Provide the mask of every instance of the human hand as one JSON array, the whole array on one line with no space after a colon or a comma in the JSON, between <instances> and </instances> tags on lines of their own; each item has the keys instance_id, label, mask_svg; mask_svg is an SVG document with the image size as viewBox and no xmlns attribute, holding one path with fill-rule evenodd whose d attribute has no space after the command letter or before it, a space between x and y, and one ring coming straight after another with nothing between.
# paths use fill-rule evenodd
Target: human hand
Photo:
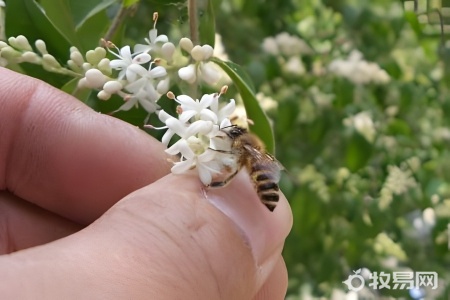
<instances>
[{"instance_id":1,"label":"human hand","mask_svg":"<svg viewBox=\"0 0 450 300\"><path fill-rule=\"evenodd\" d=\"M205 191L196 176L169 174L170 165L166 161L164 146L137 128L112 117L96 113L79 101L37 80L0 68L0 254L12 254L0 256L0 295L5 299L276 299L284 299L287 283L287 272L281 253L284 241L291 227L292 215L286 199L282 195L275 212L270 212L258 199L247 174L242 172L225 188Z\"/></svg>"}]
</instances>

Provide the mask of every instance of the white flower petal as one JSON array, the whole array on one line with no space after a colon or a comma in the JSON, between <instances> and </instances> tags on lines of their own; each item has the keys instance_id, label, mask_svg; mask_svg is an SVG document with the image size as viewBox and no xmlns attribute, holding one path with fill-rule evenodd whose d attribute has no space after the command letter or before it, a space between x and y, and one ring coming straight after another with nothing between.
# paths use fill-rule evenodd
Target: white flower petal
<instances>
[{"instance_id":1,"label":"white flower petal","mask_svg":"<svg viewBox=\"0 0 450 300\"><path fill-rule=\"evenodd\" d=\"M184 139L180 139L169 148L166 151L166 153L173 155L180 153L182 156L188 159L192 159L195 158L195 154L189 146L188 142Z\"/></svg>"},{"instance_id":2,"label":"white flower petal","mask_svg":"<svg viewBox=\"0 0 450 300\"><path fill-rule=\"evenodd\" d=\"M152 48L152 46L151 45L141 44L136 44L134 47L134 52L137 53L148 53Z\"/></svg>"},{"instance_id":3,"label":"white flower petal","mask_svg":"<svg viewBox=\"0 0 450 300\"><path fill-rule=\"evenodd\" d=\"M214 100L215 94L207 94L203 95L200 101L201 106L202 108L206 108L210 106L213 102Z\"/></svg>"},{"instance_id":4,"label":"white flower petal","mask_svg":"<svg viewBox=\"0 0 450 300\"><path fill-rule=\"evenodd\" d=\"M219 112L219 118L221 119L225 118L229 116L234 112L236 107L234 98L233 100L232 98L229 103L222 108Z\"/></svg>"},{"instance_id":5,"label":"white flower petal","mask_svg":"<svg viewBox=\"0 0 450 300\"><path fill-rule=\"evenodd\" d=\"M138 64L132 64L128 67L127 72L129 69L129 71L137 74L141 76L142 77L146 75L147 73L147 69L142 66Z\"/></svg>"},{"instance_id":6,"label":"white flower petal","mask_svg":"<svg viewBox=\"0 0 450 300\"><path fill-rule=\"evenodd\" d=\"M193 117L197 114L195 110L186 110L188 111L183 111L182 114L179 115L179 120L184 123L187 122Z\"/></svg>"},{"instance_id":7,"label":"white flower petal","mask_svg":"<svg viewBox=\"0 0 450 300\"><path fill-rule=\"evenodd\" d=\"M178 72L179 77L183 80L187 81L188 83L192 83L196 81L196 68L194 64L191 64L187 66L179 69Z\"/></svg>"},{"instance_id":8,"label":"white flower petal","mask_svg":"<svg viewBox=\"0 0 450 300\"><path fill-rule=\"evenodd\" d=\"M171 129L178 135L182 137L185 135L187 128L189 128L191 126L187 127L181 122L177 119L172 117L173 118L170 118L165 122L167 126Z\"/></svg>"},{"instance_id":9,"label":"white flower petal","mask_svg":"<svg viewBox=\"0 0 450 300\"><path fill-rule=\"evenodd\" d=\"M171 169L171 172L174 174L180 174L184 173L193 167L193 160L185 160L175 163L174 165Z\"/></svg>"},{"instance_id":10,"label":"white flower petal","mask_svg":"<svg viewBox=\"0 0 450 300\"><path fill-rule=\"evenodd\" d=\"M151 29L149 32L149 39L152 44L153 44L157 36L157 29Z\"/></svg>"},{"instance_id":11,"label":"white flower petal","mask_svg":"<svg viewBox=\"0 0 450 300\"><path fill-rule=\"evenodd\" d=\"M140 78L140 79L133 81L127 85L125 87L126 90L133 93L137 93L147 84L147 80L144 78ZM135 74L134 72L133 74Z\"/></svg>"},{"instance_id":12,"label":"white flower petal","mask_svg":"<svg viewBox=\"0 0 450 300\"><path fill-rule=\"evenodd\" d=\"M128 63L124 62L124 60L120 59L114 59L110 61L110 67L113 69L121 69L128 66Z\"/></svg>"},{"instance_id":13,"label":"white flower petal","mask_svg":"<svg viewBox=\"0 0 450 300\"><path fill-rule=\"evenodd\" d=\"M149 71L149 76L150 74L151 78L157 78L162 77L168 74L165 68L161 66L157 66Z\"/></svg>"},{"instance_id":14,"label":"white flower petal","mask_svg":"<svg viewBox=\"0 0 450 300\"><path fill-rule=\"evenodd\" d=\"M116 111L127 111L131 109L131 108L135 106L138 100L137 98L132 98L128 100L123 104L123 105L119 107Z\"/></svg>"},{"instance_id":15,"label":"white flower petal","mask_svg":"<svg viewBox=\"0 0 450 300\"><path fill-rule=\"evenodd\" d=\"M226 118L222 120L220 124L220 128L225 128L231 126L232 126L232 125L231 121L227 118Z\"/></svg>"},{"instance_id":16,"label":"white flower petal","mask_svg":"<svg viewBox=\"0 0 450 300\"><path fill-rule=\"evenodd\" d=\"M153 101L151 99L139 98L139 103L148 113L152 113L156 111L159 106Z\"/></svg>"},{"instance_id":17,"label":"white flower petal","mask_svg":"<svg viewBox=\"0 0 450 300\"><path fill-rule=\"evenodd\" d=\"M169 129L167 129L167 130L164 134L161 140L162 143L166 146L168 145L170 141L174 134L175 134L173 130Z\"/></svg>"},{"instance_id":18,"label":"white flower petal","mask_svg":"<svg viewBox=\"0 0 450 300\"><path fill-rule=\"evenodd\" d=\"M195 135L200 133L201 134L205 134L209 133L212 129L213 127L213 123L209 121L199 120L193 123L189 124L191 125L187 127L185 133L186 137Z\"/></svg>"},{"instance_id":19,"label":"white flower petal","mask_svg":"<svg viewBox=\"0 0 450 300\"><path fill-rule=\"evenodd\" d=\"M176 101L185 109L192 109L196 106L197 102L194 99L187 95L179 95L178 97L177 95Z\"/></svg>"},{"instance_id":20,"label":"white flower petal","mask_svg":"<svg viewBox=\"0 0 450 300\"><path fill-rule=\"evenodd\" d=\"M161 121L165 123L169 118L173 118L172 116L163 110L161 110L160 112L159 110L158 116Z\"/></svg>"},{"instance_id":21,"label":"white flower petal","mask_svg":"<svg viewBox=\"0 0 450 300\"><path fill-rule=\"evenodd\" d=\"M132 54L131 56L131 51L130 46L126 45L127 46L122 47L119 52L120 52L120 56L124 59L125 59L129 58L131 61Z\"/></svg>"},{"instance_id":22,"label":"white flower petal","mask_svg":"<svg viewBox=\"0 0 450 300\"><path fill-rule=\"evenodd\" d=\"M207 121L210 121L216 124L217 124L218 120L218 116L212 111L208 109L202 109L200 113L200 119Z\"/></svg>"},{"instance_id":23,"label":"white flower petal","mask_svg":"<svg viewBox=\"0 0 450 300\"><path fill-rule=\"evenodd\" d=\"M151 60L151 56L147 53L140 53L135 57L133 58L132 63L137 64L144 64L150 61Z\"/></svg>"},{"instance_id":24,"label":"white flower petal","mask_svg":"<svg viewBox=\"0 0 450 300\"><path fill-rule=\"evenodd\" d=\"M211 183L212 179L212 175L210 171L207 169L203 167L199 166L197 166L199 177L202 183L206 186L207 186Z\"/></svg>"},{"instance_id":25,"label":"white flower petal","mask_svg":"<svg viewBox=\"0 0 450 300\"><path fill-rule=\"evenodd\" d=\"M201 75L202 73L202 79L207 83L211 85L212 85L218 82L221 76L221 73L215 68L213 64L209 62L210 63L205 63L200 65Z\"/></svg>"},{"instance_id":26,"label":"white flower petal","mask_svg":"<svg viewBox=\"0 0 450 300\"><path fill-rule=\"evenodd\" d=\"M210 105L210 109L216 113L217 114L219 110L219 104L218 99L219 101L219 96L217 93L212 95L214 95L214 96Z\"/></svg>"},{"instance_id":27,"label":"white flower petal","mask_svg":"<svg viewBox=\"0 0 450 300\"><path fill-rule=\"evenodd\" d=\"M217 151L209 150L207 148L207 150L198 156L198 161L201 162L207 162L211 161L216 158L218 152Z\"/></svg>"}]
</instances>

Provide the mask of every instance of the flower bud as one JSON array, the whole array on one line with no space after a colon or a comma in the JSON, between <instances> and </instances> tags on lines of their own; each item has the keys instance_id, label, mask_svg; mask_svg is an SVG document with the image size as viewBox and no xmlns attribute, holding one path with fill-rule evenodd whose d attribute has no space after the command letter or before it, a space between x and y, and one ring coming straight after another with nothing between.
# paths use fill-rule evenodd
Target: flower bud
<instances>
[{"instance_id":1,"label":"flower bud","mask_svg":"<svg viewBox=\"0 0 450 300\"><path fill-rule=\"evenodd\" d=\"M30 51L27 51L22 54L22 58L24 62L34 63L35 64L39 64L41 62L41 58L35 53Z\"/></svg>"},{"instance_id":2,"label":"flower bud","mask_svg":"<svg viewBox=\"0 0 450 300\"><path fill-rule=\"evenodd\" d=\"M170 83L170 78L168 77L162 80L158 83L156 88L157 92L161 94L165 94L168 91Z\"/></svg>"},{"instance_id":3,"label":"flower bud","mask_svg":"<svg viewBox=\"0 0 450 300\"><path fill-rule=\"evenodd\" d=\"M114 94L118 92L123 88L122 84L118 81L114 80L113 80L106 82L103 86L103 90L108 93L110 94Z\"/></svg>"},{"instance_id":4,"label":"flower bud","mask_svg":"<svg viewBox=\"0 0 450 300\"><path fill-rule=\"evenodd\" d=\"M75 72L79 73L83 73L84 71L83 69L72 60L68 60L67 63L68 67Z\"/></svg>"},{"instance_id":5,"label":"flower bud","mask_svg":"<svg viewBox=\"0 0 450 300\"><path fill-rule=\"evenodd\" d=\"M41 54L41 55L48 54L48 51L47 51L45 42L42 40L39 39L35 41L35 45L37 49Z\"/></svg>"},{"instance_id":6,"label":"flower bud","mask_svg":"<svg viewBox=\"0 0 450 300\"><path fill-rule=\"evenodd\" d=\"M197 45L192 49L191 54L192 58L197 61L199 61L203 60L204 56L204 54L201 46Z\"/></svg>"},{"instance_id":7,"label":"flower bud","mask_svg":"<svg viewBox=\"0 0 450 300\"><path fill-rule=\"evenodd\" d=\"M17 59L21 57L22 53L21 53L10 46L8 46L1 49L1 56L6 59L8 60L12 60Z\"/></svg>"},{"instance_id":8,"label":"flower bud","mask_svg":"<svg viewBox=\"0 0 450 300\"><path fill-rule=\"evenodd\" d=\"M107 79L101 72L100 70L96 69L91 69L87 71L86 71L85 75L86 81L87 86L91 88L99 88L103 86Z\"/></svg>"},{"instance_id":9,"label":"flower bud","mask_svg":"<svg viewBox=\"0 0 450 300\"><path fill-rule=\"evenodd\" d=\"M20 35L16 37L15 41L17 45L17 48L21 50L29 51L33 51L33 50L28 40L25 36L21 35Z\"/></svg>"},{"instance_id":10,"label":"flower bud","mask_svg":"<svg viewBox=\"0 0 450 300\"><path fill-rule=\"evenodd\" d=\"M98 64L97 66L99 70L103 71L101 72L107 75L111 75L112 74L112 70L110 66L110 60L107 58L103 58Z\"/></svg>"},{"instance_id":11,"label":"flower bud","mask_svg":"<svg viewBox=\"0 0 450 300\"><path fill-rule=\"evenodd\" d=\"M43 66L44 68L48 68L52 69L56 68L57 69L61 68L61 66L58 61L57 61L53 55L48 54L44 54L42 58Z\"/></svg>"},{"instance_id":12,"label":"flower bud","mask_svg":"<svg viewBox=\"0 0 450 300\"><path fill-rule=\"evenodd\" d=\"M206 44L201 47L202 48L203 56L203 60L207 60L212 57L212 56L214 52L214 50L210 45Z\"/></svg>"},{"instance_id":13,"label":"flower bud","mask_svg":"<svg viewBox=\"0 0 450 300\"><path fill-rule=\"evenodd\" d=\"M100 58L105 58L107 53L105 49L102 47L96 47L94 51L95 51L95 55L99 58L102 59Z\"/></svg>"},{"instance_id":14,"label":"flower bud","mask_svg":"<svg viewBox=\"0 0 450 300\"><path fill-rule=\"evenodd\" d=\"M111 95L111 94L108 93L103 90L101 91L97 94L97 97L101 100L105 100L105 101L110 99Z\"/></svg>"},{"instance_id":15,"label":"flower bud","mask_svg":"<svg viewBox=\"0 0 450 300\"><path fill-rule=\"evenodd\" d=\"M172 43L168 42L164 44L163 44L161 48L161 53L164 59L165 59L169 62L171 62L173 57L173 55L175 51L175 45Z\"/></svg>"},{"instance_id":16,"label":"flower bud","mask_svg":"<svg viewBox=\"0 0 450 300\"><path fill-rule=\"evenodd\" d=\"M88 52L87 50L85 57L86 57L86 61L92 65L96 65L99 61L99 60L97 61L96 55L94 50L89 50Z\"/></svg>"},{"instance_id":17,"label":"flower bud","mask_svg":"<svg viewBox=\"0 0 450 300\"><path fill-rule=\"evenodd\" d=\"M87 85L87 81L85 77L84 77L80 79L77 84L78 88L85 88L89 87Z\"/></svg>"},{"instance_id":18,"label":"flower bud","mask_svg":"<svg viewBox=\"0 0 450 300\"><path fill-rule=\"evenodd\" d=\"M84 61L83 57L79 51L71 51L70 55L70 59L77 65L81 67L84 62Z\"/></svg>"},{"instance_id":19,"label":"flower bud","mask_svg":"<svg viewBox=\"0 0 450 300\"><path fill-rule=\"evenodd\" d=\"M181 38L179 44L181 48L189 53L191 52L193 48L193 44L191 40L188 38Z\"/></svg>"},{"instance_id":20,"label":"flower bud","mask_svg":"<svg viewBox=\"0 0 450 300\"><path fill-rule=\"evenodd\" d=\"M92 69L93 66L89 63L85 62L84 64L83 62L82 69L85 70L86 72L91 69Z\"/></svg>"}]
</instances>

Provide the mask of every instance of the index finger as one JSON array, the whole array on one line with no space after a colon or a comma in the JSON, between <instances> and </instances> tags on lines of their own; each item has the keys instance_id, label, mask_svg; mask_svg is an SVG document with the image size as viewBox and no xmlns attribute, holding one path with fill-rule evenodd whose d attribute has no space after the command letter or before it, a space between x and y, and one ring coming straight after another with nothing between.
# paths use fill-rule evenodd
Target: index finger
<instances>
[{"instance_id":1,"label":"index finger","mask_svg":"<svg viewBox=\"0 0 450 300\"><path fill-rule=\"evenodd\" d=\"M97 113L73 97L38 80L1 68L0 70L0 190L8 190L20 197L67 218L82 224L90 223L97 218L116 202L127 194L160 178L169 172L170 165L167 163L163 145L136 127L115 118Z\"/></svg>"}]
</instances>

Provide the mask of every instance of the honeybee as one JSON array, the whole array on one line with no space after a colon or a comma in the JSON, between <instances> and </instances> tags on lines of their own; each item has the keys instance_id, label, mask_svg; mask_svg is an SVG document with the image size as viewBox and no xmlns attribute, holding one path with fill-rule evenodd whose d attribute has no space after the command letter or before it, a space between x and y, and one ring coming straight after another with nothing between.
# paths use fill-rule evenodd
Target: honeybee
<instances>
[{"instance_id":1,"label":"honeybee","mask_svg":"<svg viewBox=\"0 0 450 300\"><path fill-rule=\"evenodd\" d=\"M261 202L271 211L274 210L279 200L279 188L278 184L280 177L281 164L271 155L265 151L264 145L260 139L255 135L249 132L244 128L234 125L222 128L221 131L226 135L221 138L228 138L231 142L231 151L213 150L234 155L236 159L237 165L236 170L223 180L210 183L210 187L222 187L232 180L239 170L245 167L249 174L254 184L255 189Z\"/></svg>"}]
</instances>

